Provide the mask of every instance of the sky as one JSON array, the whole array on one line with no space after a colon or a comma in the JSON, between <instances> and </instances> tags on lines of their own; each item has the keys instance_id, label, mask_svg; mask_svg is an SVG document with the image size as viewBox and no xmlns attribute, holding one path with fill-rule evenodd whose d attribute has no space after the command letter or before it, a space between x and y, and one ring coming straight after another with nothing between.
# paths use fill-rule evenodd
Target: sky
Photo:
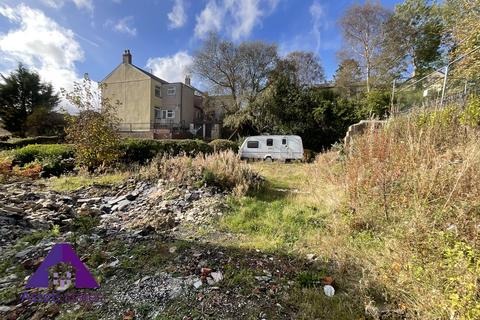
<instances>
[{"instance_id":1,"label":"sky","mask_svg":"<svg viewBox=\"0 0 480 320\"><path fill-rule=\"evenodd\" d=\"M0 0L0 73L7 74L20 62L37 71L44 81L51 82L56 89L64 88L69 89L87 72L92 80L101 81L122 61L122 52L128 48L132 52L134 64L170 82L183 81L193 55L209 32L218 32L222 37L235 42L259 40L277 44L281 56L296 50L312 51L319 56L327 77L331 79L338 65L337 52L342 46L342 36L337 22L349 4L362 2L358 0L137 0L34 0L28 1ZM398 0L382 0L382 4L392 9Z\"/></svg>"}]
</instances>

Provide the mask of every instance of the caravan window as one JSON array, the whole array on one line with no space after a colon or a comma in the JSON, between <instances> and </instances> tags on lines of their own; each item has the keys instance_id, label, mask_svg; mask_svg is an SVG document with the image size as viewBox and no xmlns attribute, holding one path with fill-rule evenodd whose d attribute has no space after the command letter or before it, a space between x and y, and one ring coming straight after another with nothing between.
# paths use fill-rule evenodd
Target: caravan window
<instances>
[{"instance_id":1,"label":"caravan window","mask_svg":"<svg viewBox=\"0 0 480 320\"><path fill-rule=\"evenodd\" d=\"M273 146L273 139L267 139L266 141L266 145L269 146Z\"/></svg>"},{"instance_id":2,"label":"caravan window","mask_svg":"<svg viewBox=\"0 0 480 320\"><path fill-rule=\"evenodd\" d=\"M282 144L285 145L287 144L287 141L284 137L282 140Z\"/></svg>"},{"instance_id":3,"label":"caravan window","mask_svg":"<svg viewBox=\"0 0 480 320\"><path fill-rule=\"evenodd\" d=\"M257 141L248 141L247 144L247 148L258 148L259 146L259 142Z\"/></svg>"}]
</instances>

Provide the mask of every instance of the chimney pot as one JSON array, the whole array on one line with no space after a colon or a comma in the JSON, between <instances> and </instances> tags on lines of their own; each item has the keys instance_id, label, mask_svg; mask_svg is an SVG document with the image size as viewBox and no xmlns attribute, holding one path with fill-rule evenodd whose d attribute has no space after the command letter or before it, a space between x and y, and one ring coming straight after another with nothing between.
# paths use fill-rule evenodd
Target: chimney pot
<instances>
[{"instance_id":1,"label":"chimney pot","mask_svg":"<svg viewBox=\"0 0 480 320\"><path fill-rule=\"evenodd\" d=\"M190 86L191 84L191 79L189 75L186 75L185 78L185 84Z\"/></svg>"},{"instance_id":2,"label":"chimney pot","mask_svg":"<svg viewBox=\"0 0 480 320\"><path fill-rule=\"evenodd\" d=\"M123 54L123 63L130 64L132 64L132 56L129 49L126 49Z\"/></svg>"}]
</instances>

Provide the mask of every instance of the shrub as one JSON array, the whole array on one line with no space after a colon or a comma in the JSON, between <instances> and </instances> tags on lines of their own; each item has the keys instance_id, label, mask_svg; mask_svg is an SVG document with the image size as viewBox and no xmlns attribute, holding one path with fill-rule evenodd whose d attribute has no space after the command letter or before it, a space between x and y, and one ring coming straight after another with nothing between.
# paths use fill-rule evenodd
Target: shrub
<instances>
[{"instance_id":1,"label":"shrub","mask_svg":"<svg viewBox=\"0 0 480 320\"><path fill-rule=\"evenodd\" d=\"M140 139L125 139L121 145L121 150L123 154L121 158L122 162L129 163L135 162L144 163L152 159L157 155L167 155L172 156L181 155L194 156L201 153L206 154L212 152L212 148L206 143L200 140L194 140L188 139L178 140L168 139L162 140Z\"/></svg>"},{"instance_id":2,"label":"shrub","mask_svg":"<svg viewBox=\"0 0 480 320\"><path fill-rule=\"evenodd\" d=\"M73 145L57 144L52 145L31 145L18 149L12 151L13 163L20 166L25 166L31 163L36 162L40 164L44 176L56 175L57 176L63 173L73 170L75 163L73 158L74 156Z\"/></svg>"},{"instance_id":3,"label":"shrub","mask_svg":"<svg viewBox=\"0 0 480 320\"><path fill-rule=\"evenodd\" d=\"M215 139L217 140L212 140L209 144L212 148L214 152L228 151L229 150L233 151L234 153L238 152L239 145L236 142L225 139Z\"/></svg>"},{"instance_id":4,"label":"shrub","mask_svg":"<svg viewBox=\"0 0 480 320\"><path fill-rule=\"evenodd\" d=\"M42 169L42 167L40 163L35 162L29 164L22 168L18 167L19 166L14 166L12 170L13 174L29 178L38 178Z\"/></svg>"},{"instance_id":5,"label":"shrub","mask_svg":"<svg viewBox=\"0 0 480 320\"><path fill-rule=\"evenodd\" d=\"M480 205L480 189L477 183L480 179L480 145L476 131L466 132L459 124L460 109L450 107L434 112L426 112L399 117L389 122L383 130L368 132L356 140L348 157L336 166L317 159L318 171L330 171L332 179L339 190L345 190L345 199L336 210L341 215L333 214L330 223L330 236L336 244L344 243L344 251L338 246L330 253L334 258L343 257L343 263L354 261L361 271L358 292L369 292L381 287L385 299L402 308L406 313L406 318L437 319L449 318L476 319L480 317L480 300L478 296L478 284L480 280L480 248L478 240L478 215ZM367 294L363 297L366 304L373 298ZM320 243L327 257L328 245ZM323 186L319 181L314 181L313 187ZM323 239L328 238L327 233L322 235ZM428 300L429 295L437 298Z\"/></svg>"},{"instance_id":6,"label":"shrub","mask_svg":"<svg viewBox=\"0 0 480 320\"><path fill-rule=\"evenodd\" d=\"M465 125L469 126L473 128L480 126L480 96L473 96L471 97L470 97L469 101L464 111L460 117L460 122Z\"/></svg>"},{"instance_id":7,"label":"shrub","mask_svg":"<svg viewBox=\"0 0 480 320\"><path fill-rule=\"evenodd\" d=\"M6 150L18 148L33 144L56 144L62 142L62 138L58 136L39 136L35 137L32 137L19 139L15 139L10 141L5 142L1 141L0 144L0 150Z\"/></svg>"},{"instance_id":8,"label":"shrub","mask_svg":"<svg viewBox=\"0 0 480 320\"><path fill-rule=\"evenodd\" d=\"M208 155L200 154L192 158L184 155L183 156L171 157L163 155L158 157L151 163L149 167L143 169L140 174L145 178L154 179L160 178L175 181L180 183L205 184L212 186L216 186L224 190L232 191L238 195L243 195L259 189L262 185L263 181L260 176L247 165L241 161L232 151L224 151L217 153Z\"/></svg>"},{"instance_id":9,"label":"shrub","mask_svg":"<svg viewBox=\"0 0 480 320\"><path fill-rule=\"evenodd\" d=\"M117 105L112 104L108 99L101 96L101 90L104 85L100 85L100 90L86 75L81 83L75 82L73 91L67 93L63 91L65 98L80 110L79 114L74 116L70 115L66 116L68 125L65 129L67 136L67 140L71 142L75 145L75 157L78 165L82 165L91 170L97 167L111 164L118 160L121 154L120 149L120 138L116 129L120 121L117 115L116 108Z\"/></svg>"},{"instance_id":10,"label":"shrub","mask_svg":"<svg viewBox=\"0 0 480 320\"><path fill-rule=\"evenodd\" d=\"M29 145L19 149L13 150L13 160L15 164L24 165L32 162L36 160L40 162L51 159L60 159L60 160L72 158L74 155L74 149L72 145L60 144L53 144L49 145L48 144L44 145Z\"/></svg>"}]
</instances>

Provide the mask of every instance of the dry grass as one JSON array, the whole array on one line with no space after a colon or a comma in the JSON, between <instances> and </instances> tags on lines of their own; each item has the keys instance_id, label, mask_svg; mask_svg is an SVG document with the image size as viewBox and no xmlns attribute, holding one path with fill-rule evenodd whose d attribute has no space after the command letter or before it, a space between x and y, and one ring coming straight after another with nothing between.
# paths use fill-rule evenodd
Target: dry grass
<instances>
[{"instance_id":1,"label":"dry grass","mask_svg":"<svg viewBox=\"0 0 480 320\"><path fill-rule=\"evenodd\" d=\"M340 265L357 265L362 279L353 289L361 294L372 316L382 303L406 313L408 318L431 319L480 319L480 313L480 143L477 129L462 127L458 110L451 108L435 113L411 115L391 121L384 130L369 133L357 139L349 157L343 161L338 160L338 155L326 154L319 157L310 176L315 199L331 208L332 215L325 234L315 236L305 242L320 245L325 255L338 261ZM333 199L334 193L340 197Z\"/></svg>"},{"instance_id":2,"label":"dry grass","mask_svg":"<svg viewBox=\"0 0 480 320\"><path fill-rule=\"evenodd\" d=\"M222 152L206 155L201 154L194 157L182 156L173 157L165 156L160 156L153 160L150 165L140 170L140 175L145 178L152 179L156 179L160 178L181 183L189 183L197 185L201 185L205 184L219 187L225 190L233 191L234 195L243 195L259 189L262 185L263 181L258 174L247 165L241 161L237 155L231 151L222 151Z\"/></svg>"}]
</instances>

